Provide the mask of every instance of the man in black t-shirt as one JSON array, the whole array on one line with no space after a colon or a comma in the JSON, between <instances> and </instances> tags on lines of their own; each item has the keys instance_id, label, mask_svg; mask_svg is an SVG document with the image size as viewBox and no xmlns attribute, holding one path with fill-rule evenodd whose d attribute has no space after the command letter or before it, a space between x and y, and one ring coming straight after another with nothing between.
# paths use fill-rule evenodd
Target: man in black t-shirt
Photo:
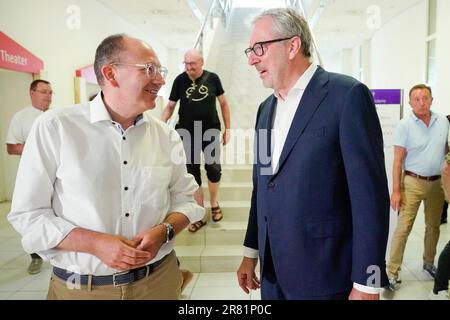
<instances>
[{"instance_id":1,"label":"man in black t-shirt","mask_svg":"<svg viewBox=\"0 0 450 320\"><path fill-rule=\"evenodd\" d=\"M205 169L207 174L210 199L212 220L216 222L222 219L223 215L217 199L221 175L220 154L220 141L222 135L222 144L227 144L230 138L230 113L228 103L225 97L221 82L217 74L203 69L203 57L197 49L191 49L184 55L185 72L177 76L174 81L168 103L163 111L162 119L165 123L172 116L177 102L180 101L179 118L176 128L182 139L187 159L187 171L193 175L200 187L194 196L199 205L204 206L204 195L201 187L200 154L202 150L205 158ZM189 231L195 232L206 224L206 215L202 220L195 222L189 227ZM219 101L225 128L223 135L221 131L221 126L216 107L216 97Z\"/></svg>"}]
</instances>

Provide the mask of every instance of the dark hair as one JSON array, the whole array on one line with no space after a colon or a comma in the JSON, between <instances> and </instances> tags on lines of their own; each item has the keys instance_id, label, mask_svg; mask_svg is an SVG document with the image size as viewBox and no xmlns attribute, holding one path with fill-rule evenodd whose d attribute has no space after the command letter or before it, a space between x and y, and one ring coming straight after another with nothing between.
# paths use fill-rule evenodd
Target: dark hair
<instances>
[{"instance_id":1,"label":"dark hair","mask_svg":"<svg viewBox=\"0 0 450 320\"><path fill-rule=\"evenodd\" d=\"M274 31L281 37L289 37L298 36L302 42L301 49L303 56L309 58L311 57L312 45L312 35L308 23L304 17L300 15L297 11L291 8L275 8L273 9L269 9L263 12L256 17L253 23L264 17L269 16L271 17L273 21Z\"/></svg>"},{"instance_id":2,"label":"dark hair","mask_svg":"<svg viewBox=\"0 0 450 320\"><path fill-rule=\"evenodd\" d=\"M94 70L96 75L97 80L100 86L104 84L104 79L101 70L102 67L107 64L113 62L117 60L119 55L124 50L123 39L127 36L124 34L116 34L108 37L103 40L98 47L96 51L94 66Z\"/></svg>"},{"instance_id":3,"label":"dark hair","mask_svg":"<svg viewBox=\"0 0 450 320\"><path fill-rule=\"evenodd\" d=\"M432 96L432 91L431 87L428 86L424 84L419 84L414 86L413 86L409 92L409 97L411 97L412 92L416 90L428 90L430 94L431 98Z\"/></svg>"},{"instance_id":4,"label":"dark hair","mask_svg":"<svg viewBox=\"0 0 450 320\"><path fill-rule=\"evenodd\" d=\"M30 84L30 91L35 91L39 83L43 83L49 85L51 85L50 82L49 82L45 80L39 79L35 80Z\"/></svg>"}]
</instances>

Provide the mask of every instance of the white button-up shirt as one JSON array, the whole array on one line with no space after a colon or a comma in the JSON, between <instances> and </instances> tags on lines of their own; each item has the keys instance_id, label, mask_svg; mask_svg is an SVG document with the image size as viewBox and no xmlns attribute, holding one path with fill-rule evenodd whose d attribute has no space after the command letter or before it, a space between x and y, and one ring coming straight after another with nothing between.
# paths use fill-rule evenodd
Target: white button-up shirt
<instances>
[{"instance_id":1,"label":"white button-up shirt","mask_svg":"<svg viewBox=\"0 0 450 320\"><path fill-rule=\"evenodd\" d=\"M187 173L182 142L178 134L162 122L151 117L142 117L133 125L123 132L113 123L100 94L92 102L68 108L60 108L47 112L35 122L28 138L19 167L9 220L22 236L22 245L27 253L35 252L50 261L52 265L84 274L107 275L118 272L91 254L54 249L74 228L79 227L94 231L122 236L131 239L141 232L162 222L168 213L177 212L185 214L190 221L198 221L204 216L204 209L197 205L193 196L198 187L192 175ZM173 250L174 240L162 246L157 255L150 263L157 261Z\"/></svg>"},{"instance_id":2,"label":"white button-up shirt","mask_svg":"<svg viewBox=\"0 0 450 320\"><path fill-rule=\"evenodd\" d=\"M28 106L15 114L12 119L9 128L6 140L6 144L24 144L26 141L32 126L37 117L44 113L39 109L32 106Z\"/></svg>"},{"instance_id":3,"label":"white button-up shirt","mask_svg":"<svg viewBox=\"0 0 450 320\"><path fill-rule=\"evenodd\" d=\"M281 97L279 93L275 92L274 94L277 98L277 103L273 128L272 133L272 160L272 169L275 174L278 170L278 166L280 157L296 112L305 90L317 69L317 65L311 64L309 68L303 73L294 86L288 93L286 97Z\"/></svg>"}]
</instances>

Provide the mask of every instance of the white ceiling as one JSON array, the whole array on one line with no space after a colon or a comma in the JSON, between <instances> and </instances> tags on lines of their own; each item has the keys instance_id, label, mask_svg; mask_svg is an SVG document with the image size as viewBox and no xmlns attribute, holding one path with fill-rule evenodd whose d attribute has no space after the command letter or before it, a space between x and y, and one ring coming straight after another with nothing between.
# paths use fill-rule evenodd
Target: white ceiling
<instances>
[{"instance_id":1,"label":"white ceiling","mask_svg":"<svg viewBox=\"0 0 450 320\"><path fill-rule=\"evenodd\" d=\"M144 32L155 38L169 48L186 49L192 47L195 41L196 36L201 26L200 22L195 16L188 4L187 0L97 0L117 14L136 26ZM200 10L205 17L209 7L210 0L192 0Z\"/></svg>"},{"instance_id":2,"label":"white ceiling","mask_svg":"<svg viewBox=\"0 0 450 320\"><path fill-rule=\"evenodd\" d=\"M328 53L333 53L345 48L351 48L366 39L370 39L377 30L377 18L382 26L401 13L422 0L303 0L308 18L312 17L322 1L326 3L325 9L317 11L320 17L314 29L315 36L321 52ZM201 25L200 21L196 18L188 4L188 0L97 0L139 28L144 32L157 39L167 47L183 50L192 47ZM212 0L192 0L202 13L204 17ZM242 2L247 1L252 2L254 0L234 0ZM256 3L262 4L267 0L260 0ZM379 20L376 16L379 11ZM369 7L372 11L368 12Z\"/></svg>"},{"instance_id":3,"label":"white ceiling","mask_svg":"<svg viewBox=\"0 0 450 320\"><path fill-rule=\"evenodd\" d=\"M314 33L321 52L335 52L347 48L351 48L365 40L370 39L377 31L382 26L412 6L415 5L422 0L329 0L326 6L321 14L318 22L314 29Z\"/></svg>"}]
</instances>

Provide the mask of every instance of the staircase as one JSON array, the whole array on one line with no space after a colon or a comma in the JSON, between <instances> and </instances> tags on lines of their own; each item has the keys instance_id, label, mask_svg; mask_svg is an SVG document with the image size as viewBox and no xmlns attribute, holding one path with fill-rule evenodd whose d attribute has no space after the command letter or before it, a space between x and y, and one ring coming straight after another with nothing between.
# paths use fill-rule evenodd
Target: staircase
<instances>
[{"instance_id":1,"label":"staircase","mask_svg":"<svg viewBox=\"0 0 450 320\"><path fill-rule=\"evenodd\" d=\"M230 107L232 129L240 129L247 132L244 150L239 150L237 140L243 137L233 136L230 144L222 149L222 178L219 193L219 202L225 217L219 222L215 224L209 217L207 225L195 233L191 233L186 229L176 237L176 251L182 267L193 272L212 273L223 272L235 272L242 259L243 250L242 246L247 226L252 188L252 171L253 153L252 132L247 130L253 130L257 111L259 105L267 96L271 94L271 90L263 88L257 72L247 64L247 59L243 51L248 47L252 17L257 14L254 9L244 8L236 8L232 10L226 34L222 39L215 39L215 45L219 46L216 66L207 65L206 69L217 73L221 79ZM202 167L202 178L206 209L210 216L209 197L204 169Z\"/></svg>"}]
</instances>

